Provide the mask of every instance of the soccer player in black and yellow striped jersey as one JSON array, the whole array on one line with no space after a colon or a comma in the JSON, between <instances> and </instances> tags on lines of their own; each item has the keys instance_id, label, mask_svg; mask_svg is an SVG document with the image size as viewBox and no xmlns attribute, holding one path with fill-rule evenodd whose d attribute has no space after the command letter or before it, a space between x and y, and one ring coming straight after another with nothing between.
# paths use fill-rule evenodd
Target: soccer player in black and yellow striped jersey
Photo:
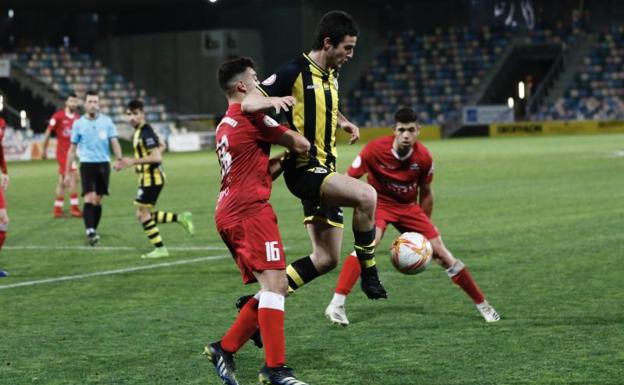
<instances>
[{"instance_id":1,"label":"soccer player in black and yellow striped jersey","mask_svg":"<svg viewBox=\"0 0 624 385\"><path fill-rule=\"evenodd\" d=\"M354 211L352 226L357 256L362 268L361 285L364 292L371 299L386 298L386 292L378 277L374 256L375 246L375 234L374 215L376 204L376 192L372 187L358 180L336 172L336 131L338 127L351 134L351 144L359 138L359 129L340 113L338 99L338 72L344 63L352 59L359 31L352 17L343 11L331 11L323 16L317 27L312 49L283 66L261 83L242 103L243 111L248 112L273 108L278 113L283 110L290 127L306 137L312 145L308 153L287 157L283 163L284 178L289 189L303 203L304 219L312 244L312 254L292 263L287 269L290 289L294 290L334 268L338 264L343 234L343 220L341 207L353 207ZM277 98L291 95L292 99Z\"/></svg>"},{"instance_id":2,"label":"soccer player in black and yellow striped jersey","mask_svg":"<svg viewBox=\"0 0 624 385\"><path fill-rule=\"evenodd\" d=\"M150 252L141 256L143 258L158 258L170 256L163 243L157 224L177 222L185 228L192 235L194 231L191 212L184 212L179 214L154 210L159 195L165 183L165 176L161 163L161 157L164 146L150 125L145 122L145 116L143 104L140 100L133 100L128 103L126 112L130 123L134 128L133 140L134 158L123 158L115 164L115 169L119 171L125 167L134 166L139 178L139 185L134 204L137 206L136 215L142 225L146 235L155 248Z\"/></svg>"}]
</instances>

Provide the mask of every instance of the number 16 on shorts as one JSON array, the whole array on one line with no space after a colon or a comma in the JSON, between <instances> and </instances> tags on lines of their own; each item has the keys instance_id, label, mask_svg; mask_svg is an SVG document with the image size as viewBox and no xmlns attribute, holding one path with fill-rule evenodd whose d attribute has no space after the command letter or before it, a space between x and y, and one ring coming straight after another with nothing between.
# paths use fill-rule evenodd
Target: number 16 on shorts
<instances>
[{"instance_id":1,"label":"number 16 on shorts","mask_svg":"<svg viewBox=\"0 0 624 385\"><path fill-rule=\"evenodd\" d=\"M277 241L267 241L265 243L266 257L268 262L278 261L281 259L279 246Z\"/></svg>"}]
</instances>

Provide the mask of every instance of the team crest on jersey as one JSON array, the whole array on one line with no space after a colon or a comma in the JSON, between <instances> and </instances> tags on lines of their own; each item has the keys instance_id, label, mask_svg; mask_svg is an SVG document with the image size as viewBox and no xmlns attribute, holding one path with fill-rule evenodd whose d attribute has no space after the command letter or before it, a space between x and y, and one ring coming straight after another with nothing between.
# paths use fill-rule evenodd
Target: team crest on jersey
<instances>
[{"instance_id":1,"label":"team crest on jersey","mask_svg":"<svg viewBox=\"0 0 624 385\"><path fill-rule=\"evenodd\" d=\"M328 172L328 170L322 167L314 167L309 169L306 171L311 172L317 174L327 174Z\"/></svg>"},{"instance_id":2,"label":"team crest on jersey","mask_svg":"<svg viewBox=\"0 0 624 385\"><path fill-rule=\"evenodd\" d=\"M413 163L410 165L410 169L417 172L418 170L419 172L420 168L418 164L417 163Z\"/></svg>"},{"instance_id":3,"label":"team crest on jersey","mask_svg":"<svg viewBox=\"0 0 624 385\"><path fill-rule=\"evenodd\" d=\"M261 84L267 86L273 85L275 83L277 76L276 74L272 74L272 75L265 79Z\"/></svg>"}]
</instances>

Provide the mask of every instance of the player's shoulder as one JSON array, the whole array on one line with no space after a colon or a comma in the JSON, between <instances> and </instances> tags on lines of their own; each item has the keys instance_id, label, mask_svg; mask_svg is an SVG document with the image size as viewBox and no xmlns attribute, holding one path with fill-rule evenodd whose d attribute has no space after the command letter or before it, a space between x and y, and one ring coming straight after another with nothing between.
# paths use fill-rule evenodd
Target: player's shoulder
<instances>
[{"instance_id":1,"label":"player's shoulder","mask_svg":"<svg viewBox=\"0 0 624 385\"><path fill-rule=\"evenodd\" d=\"M414 154L429 160L433 159L432 158L431 152L429 150L422 142L418 141L416 141L414 145Z\"/></svg>"},{"instance_id":2,"label":"player's shoulder","mask_svg":"<svg viewBox=\"0 0 624 385\"><path fill-rule=\"evenodd\" d=\"M302 55L296 58L277 67L275 71L260 83L259 87L263 88L266 87L270 87L277 83L287 82L294 81L298 74L305 70L307 66L305 59Z\"/></svg>"},{"instance_id":3,"label":"player's shoulder","mask_svg":"<svg viewBox=\"0 0 624 385\"><path fill-rule=\"evenodd\" d=\"M374 151L376 152L385 150L391 148L394 140L394 137L391 135L386 135L374 139L368 142L365 148L369 151Z\"/></svg>"}]
</instances>

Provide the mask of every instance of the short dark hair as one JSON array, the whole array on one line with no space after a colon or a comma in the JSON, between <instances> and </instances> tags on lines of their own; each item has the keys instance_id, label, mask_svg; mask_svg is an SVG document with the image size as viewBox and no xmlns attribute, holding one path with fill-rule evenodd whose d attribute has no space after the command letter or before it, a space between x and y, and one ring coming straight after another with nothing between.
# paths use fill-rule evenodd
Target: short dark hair
<instances>
[{"instance_id":1,"label":"short dark hair","mask_svg":"<svg viewBox=\"0 0 624 385\"><path fill-rule=\"evenodd\" d=\"M99 94L98 91L94 90L88 90L85 94L85 99L89 96L98 96L99 98Z\"/></svg>"},{"instance_id":2,"label":"short dark hair","mask_svg":"<svg viewBox=\"0 0 624 385\"><path fill-rule=\"evenodd\" d=\"M231 82L233 78L245 72L249 68L255 69L254 63L252 59L248 57L239 56L228 60L221 64L218 69L217 76L219 85L223 91L227 93L232 86Z\"/></svg>"},{"instance_id":3,"label":"short dark hair","mask_svg":"<svg viewBox=\"0 0 624 385\"><path fill-rule=\"evenodd\" d=\"M77 94L76 93L72 91L73 92L71 92L67 95L67 99L68 98L72 97L77 98Z\"/></svg>"},{"instance_id":4,"label":"short dark hair","mask_svg":"<svg viewBox=\"0 0 624 385\"><path fill-rule=\"evenodd\" d=\"M414 110L408 107L401 107L394 113L395 123L405 123L418 122L418 119L417 115Z\"/></svg>"},{"instance_id":5,"label":"short dark hair","mask_svg":"<svg viewBox=\"0 0 624 385\"><path fill-rule=\"evenodd\" d=\"M144 111L144 103L140 100L138 99L134 99L127 103L127 110L132 111L138 110L143 111Z\"/></svg>"},{"instance_id":6,"label":"short dark hair","mask_svg":"<svg viewBox=\"0 0 624 385\"><path fill-rule=\"evenodd\" d=\"M350 15L343 11L334 10L327 13L322 17L317 26L312 47L313 50L319 50L323 48L323 42L325 37L329 37L332 46L337 47L344 38L346 36L359 36L359 29L355 21Z\"/></svg>"}]
</instances>

